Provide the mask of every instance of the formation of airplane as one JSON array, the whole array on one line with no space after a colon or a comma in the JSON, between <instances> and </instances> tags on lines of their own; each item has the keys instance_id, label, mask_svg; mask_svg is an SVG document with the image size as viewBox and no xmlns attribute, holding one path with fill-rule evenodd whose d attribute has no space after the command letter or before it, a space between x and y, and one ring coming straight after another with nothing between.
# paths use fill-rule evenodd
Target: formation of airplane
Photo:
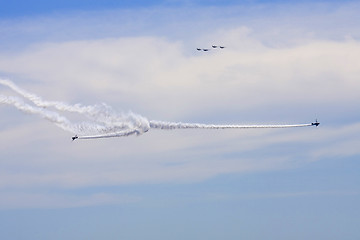
<instances>
[{"instance_id":1,"label":"formation of airplane","mask_svg":"<svg viewBox=\"0 0 360 240\"><path fill-rule=\"evenodd\" d=\"M224 49L225 47L226 46L222 46L212 45L212 48L218 48L219 46L220 49Z\"/></svg>"},{"instance_id":2,"label":"formation of airplane","mask_svg":"<svg viewBox=\"0 0 360 240\"><path fill-rule=\"evenodd\" d=\"M216 48L223 49L225 48L225 46L212 45L212 49L218 49ZM212 50L208 48L197 48L197 51L205 51L206 52Z\"/></svg>"}]
</instances>

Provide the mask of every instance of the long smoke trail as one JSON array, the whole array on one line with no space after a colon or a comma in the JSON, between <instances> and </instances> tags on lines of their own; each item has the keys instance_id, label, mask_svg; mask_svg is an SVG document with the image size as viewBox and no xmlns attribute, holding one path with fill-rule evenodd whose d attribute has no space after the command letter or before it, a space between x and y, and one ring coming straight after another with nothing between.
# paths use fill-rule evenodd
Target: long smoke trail
<instances>
[{"instance_id":1,"label":"long smoke trail","mask_svg":"<svg viewBox=\"0 0 360 240\"><path fill-rule=\"evenodd\" d=\"M311 123L307 124L279 125L220 125L192 123L182 123L158 121L150 121L140 115L132 113L124 114L117 113L109 106L105 104L100 105L86 106L79 104L70 105L59 101L47 101L34 94L22 89L9 80L4 79L0 79L0 84L8 87L27 100L33 103L35 107L26 103L21 99L16 97L0 95L0 103L11 105L24 112L38 115L54 123L64 130L74 133L78 139L92 139L103 138L120 137L134 135L139 135L147 132L150 128L155 129L164 129L168 130L177 129L234 129L257 128L282 128L305 127L315 125ZM74 112L87 117L90 121L78 123L74 123L69 120L55 111L47 109L54 108L58 111L63 112Z\"/></svg>"},{"instance_id":2,"label":"long smoke trail","mask_svg":"<svg viewBox=\"0 0 360 240\"><path fill-rule=\"evenodd\" d=\"M312 124L304 124L282 125L218 125L210 124L188 123L177 123L158 121L150 121L150 127L152 128L165 129L192 129L196 128L203 129L235 129L256 128L283 128L302 127L311 126Z\"/></svg>"}]
</instances>

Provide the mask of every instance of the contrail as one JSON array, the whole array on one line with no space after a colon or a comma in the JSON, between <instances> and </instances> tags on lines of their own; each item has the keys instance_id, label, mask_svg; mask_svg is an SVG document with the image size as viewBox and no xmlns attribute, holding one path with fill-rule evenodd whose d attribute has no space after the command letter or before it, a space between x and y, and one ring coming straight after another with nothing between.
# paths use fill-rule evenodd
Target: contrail
<instances>
[{"instance_id":1,"label":"contrail","mask_svg":"<svg viewBox=\"0 0 360 240\"><path fill-rule=\"evenodd\" d=\"M297 124L289 125L222 125L194 123L168 122L151 120L151 121L140 115L136 114L130 112L126 114L119 114L106 104L85 106L81 104L70 105L59 101L47 101L36 95L18 87L16 84L6 79L0 79L0 84L8 87L28 101L35 105L28 104L18 97L0 95L0 103L11 105L26 113L38 115L47 120L55 124L65 130L77 135L72 139L92 139L103 138L120 137L134 135L140 135L146 132L150 129L164 129L168 130L177 129L235 129L258 128L282 128L305 127L316 125L320 123ZM74 123L58 112L71 112L80 114L90 119L86 122ZM51 111L51 108L56 109Z\"/></svg>"}]
</instances>

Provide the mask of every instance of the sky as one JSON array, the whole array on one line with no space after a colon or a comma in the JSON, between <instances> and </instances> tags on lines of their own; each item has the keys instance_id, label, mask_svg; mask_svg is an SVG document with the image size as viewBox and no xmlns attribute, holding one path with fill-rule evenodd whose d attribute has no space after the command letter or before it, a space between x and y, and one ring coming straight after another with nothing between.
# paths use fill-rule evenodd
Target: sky
<instances>
[{"instance_id":1,"label":"sky","mask_svg":"<svg viewBox=\"0 0 360 240\"><path fill-rule=\"evenodd\" d=\"M152 129L137 136L71 141L74 132L65 130L38 114L28 114L9 104L0 104L0 239L260 239L359 239L360 233L358 226L360 214L359 140L360 128L359 97L360 53L360 4L356 1L183 1L179 0L157 1L67 1L0 1L0 80L8 80L45 101L57 101L70 106L106 106L119 116L136 116L144 120L212 124L304 124L319 120L320 127L272 129L182 129L170 130ZM77 123L90 122L88 115L58 110L53 107L39 107L39 111ZM0 96L14 97L30 105L34 104L1 83ZM211 45L224 45L225 49L212 49ZM210 48L208 52L199 51L195 48Z\"/></svg>"}]
</instances>

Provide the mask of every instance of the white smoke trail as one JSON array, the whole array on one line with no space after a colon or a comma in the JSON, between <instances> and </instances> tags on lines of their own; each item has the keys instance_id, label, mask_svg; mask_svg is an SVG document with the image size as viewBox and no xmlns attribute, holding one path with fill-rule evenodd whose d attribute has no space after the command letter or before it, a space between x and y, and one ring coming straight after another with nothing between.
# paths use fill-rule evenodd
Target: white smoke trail
<instances>
[{"instance_id":1,"label":"white smoke trail","mask_svg":"<svg viewBox=\"0 0 360 240\"><path fill-rule=\"evenodd\" d=\"M169 130L176 129L228 129L261 128L281 128L304 127L315 125L313 124L275 125L220 125L192 123L181 123L158 121L150 121L140 115L132 113L124 114L118 114L109 106L105 104L100 105L86 106L79 104L70 105L59 101L46 101L34 94L22 89L9 80L0 79L0 84L8 87L20 95L34 104L35 106L28 105L21 99L14 97L7 97L0 94L0 103L12 105L21 111L32 114L36 114L54 123L58 126L65 130L76 134L76 139L92 139L118 137L143 134L150 129L165 129ZM62 112L74 112L85 116L91 119L91 122L73 123L57 112L46 109L51 107Z\"/></svg>"},{"instance_id":2,"label":"white smoke trail","mask_svg":"<svg viewBox=\"0 0 360 240\"><path fill-rule=\"evenodd\" d=\"M25 98L33 103L38 107L39 107L37 112L30 112L34 114L39 114L43 116L45 112L51 112L44 109L51 107L63 112L72 112L81 114L91 119L93 122L85 122L78 124L73 124L71 132L79 134L104 134L108 133L111 134L119 132L119 136L124 134L121 132L131 130L130 133L135 129L138 134L142 133L149 130L149 123L147 119L139 115L133 113L121 114L116 113L111 107L105 104L100 105L86 106L79 104L70 105L59 101L44 101L42 98L19 87L14 83L6 79L0 79L0 84L8 87ZM13 105L21 110L25 110L19 107L21 104ZM63 125L62 129L66 129ZM11 100L9 104L13 103ZM28 108L31 105L27 105Z\"/></svg>"},{"instance_id":3,"label":"white smoke trail","mask_svg":"<svg viewBox=\"0 0 360 240\"><path fill-rule=\"evenodd\" d=\"M42 99L42 98L19 87L14 83L9 80L5 79L0 79L0 84L8 87L28 100L34 103L36 106L45 108L49 107L53 107L58 110L61 111L75 112L76 113L83 114L98 121L108 122L111 118L111 116L115 114L111 107L103 103L102 105L86 106L79 104L69 105L65 103L57 101L46 101Z\"/></svg>"},{"instance_id":4,"label":"white smoke trail","mask_svg":"<svg viewBox=\"0 0 360 240\"><path fill-rule=\"evenodd\" d=\"M133 135L137 135L141 134L141 132L137 130L126 130L128 131L123 131L115 133L112 133L100 135L82 136L76 136L77 139L95 139L104 138L121 137Z\"/></svg>"},{"instance_id":5,"label":"white smoke trail","mask_svg":"<svg viewBox=\"0 0 360 240\"><path fill-rule=\"evenodd\" d=\"M19 87L14 83L9 80L5 79L0 79L0 84L8 87L28 100L34 103L36 106L44 108L54 107L56 109L60 111L64 111L78 113L84 115L93 120L97 122L101 122L108 125L115 125L119 127L126 128L130 128L141 125L148 121L141 116L133 113L121 114L116 113L112 108L104 103L100 105L85 106L81 104L70 105L63 102L55 101L46 101L42 99L42 98Z\"/></svg>"},{"instance_id":6,"label":"white smoke trail","mask_svg":"<svg viewBox=\"0 0 360 240\"><path fill-rule=\"evenodd\" d=\"M187 123L178 123L158 121L149 121L150 128L155 129L171 130L176 129L236 129L259 128L284 128L305 127L312 126L312 123L306 124L280 125L219 125L209 124ZM117 132L107 134L87 136L77 136L76 139L91 139L104 138L119 137L133 135L135 134L138 135L148 131L140 131L135 129L132 130Z\"/></svg>"},{"instance_id":7,"label":"white smoke trail","mask_svg":"<svg viewBox=\"0 0 360 240\"><path fill-rule=\"evenodd\" d=\"M311 126L312 124L305 124L283 125L218 125L210 124L188 123L176 123L170 122L154 121L150 121L150 127L152 128L165 129L170 129L168 130L175 129L192 129L196 128L203 129L234 129L255 128L283 128L302 127Z\"/></svg>"},{"instance_id":8,"label":"white smoke trail","mask_svg":"<svg viewBox=\"0 0 360 240\"><path fill-rule=\"evenodd\" d=\"M25 103L20 99L12 96L8 97L0 95L0 103L5 104L11 105L22 111L26 113L38 115L51 122L54 123L61 128L66 131L77 134L79 133L86 134L113 133L111 132L122 130L123 128L110 127L94 123L89 122L73 123L69 121L66 117L62 116L58 113L41 108L29 105Z\"/></svg>"},{"instance_id":9,"label":"white smoke trail","mask_svg":"<svg viewBox=\"0 0 360 240\"><path fill-rule=\"evenodd\" d=\"M22 111L31 114L36 114L54 123L66 131L75 132L74 129L69 121L64 117L59 115L59 114L42 109L37 107L31 106L23 102L22 100L15 97L8 97L1 95L0 96L0 103L5 104L13 105L13 106Z\"/></svg>"}]
</instances>

